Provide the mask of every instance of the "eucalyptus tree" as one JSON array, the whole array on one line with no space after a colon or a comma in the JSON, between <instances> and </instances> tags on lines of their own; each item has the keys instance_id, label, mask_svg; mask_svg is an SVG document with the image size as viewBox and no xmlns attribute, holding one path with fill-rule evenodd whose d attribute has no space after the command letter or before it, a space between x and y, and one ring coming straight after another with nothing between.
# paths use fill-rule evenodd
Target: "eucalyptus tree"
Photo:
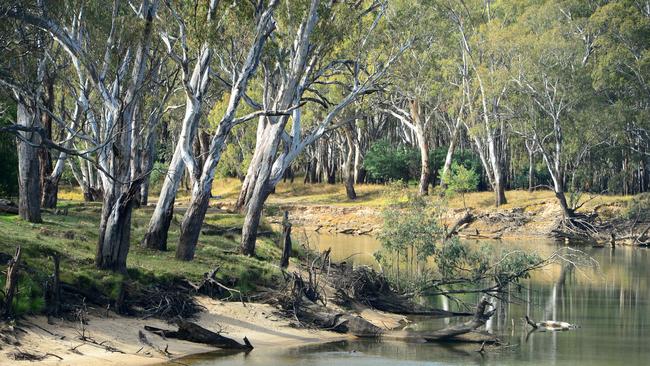
<instances>
[{"instance_id":1,"label":"eucalyptus tree","mask_svg":"<svg viewBox=\"0 0 650 366\"><path fill-rule=\"evenodd\" d=\"M167 236L173 213L173 207L177 192L186 167L186 161L193 158L189 152L195 138L204 108L204 102L210 82L210 65L213 54L213 41L209 38L214 38L218 32L213 32L213 28L222 27L215 20L217 10L229 11L217 8L219 3L213 1L199 11L205 14L197 20L197 13L199 9L188 2L181 2L177 4L166 3L167 23L178 27L175 35L170 34L171 30L165 29L159 33L173 62L177 63L182 73L182 84L185 97L185 110L177 143L161 188L158 200L142 242L143 246L151 249L166 250L167 246ZM189 22L191 16L195 17L194 21ZM201 37L207 33L209 37Z\"/></svg>"},{"instance_id":2,"label":"eucalyptus tree","mask_svg":"<svg viewBox=\"0 0 650 366\"><path fill-rule=\"evenodd\" d=\"M462 61L469 73L465 95L468 117L462 120L475 145L490 184L495 194L495 206L507 203L505 194L506 184L505 168L507 157L507 140L508 134L503 103L509 92L508 68L512 55L507 48L501 47L498 37L501 35L502 19L493 18L492 2L473 1L469 2L454 2L447 10L448 17L452 21L460 36L463 50Z\"/></svg>"},{"instance_id":3,"label":"eucalyptus tree","mask_svg":"<svg viewBox=\"0 0 650 366\"><path fill-rule=\"evenodd\" d=\"M237 43L249 44L246 48L245 57L240 64L227 71L230 77L230 89L225 110L211 138L209 147L202 168L191 154L190 146L186 144L182 149L182 157L193 180L190 203L181 223L181 231L176 253L176 259L189 260L193 258L201 227L207 211L216 169L226 144L227 139L233 127L261 115L272 114L284 114L288 112L263 108L244 116L236 117L237 110L242 100L250 101L252 105L259 106L247 97L246 93L248 84L256 71L265 43L276 27L274 16L274 11L279 1L272 0L266 5L262 2L258 3L254 10L254 31L250 40L241 40ZM221 80L228 80L222 77Z\"/></svg>"},{"instance_id":4,"label":"eucalyptus tree","mask_svg":"<svg viewBox=\"0 0 650 366\"><path fill-rule=\"evenodd\" d=\"M592 42L592 51L586 66L590 72L594 89L598 92L606 95L608 108L615 118L623 120L619 128L619 132L611 142L610 151L615 151L623 156L618 157L609 155L601 162L615 166L613 172L606 165L599 169L613 184L607 184L606 188L612 189L616 183L616 177L620 177L622 185L620 192L627 193L647 191L649 184L648 174L650 167L650 92L650 2L644 1L623 0L603 4L588 15L588 23L580 28L590 35ZM571 12L566 16L574 16Z\"/></svg>"},{"instance_id":5,"label":"eucalyptus tree","mask_svg":"<svg viewBox=\"0 0 650 366\"><path fill-rule=\"evenodd\" d=\"M1 49L3 55L1 67L0 84L8 97L12 99L16 106L16 114L14 118L3 113L3 118L11 121L11 125L19 129L16 133L17 143L19 203L19 216L23 219L30 222L41 222L40 202L41 190L39 159L43 136L37 130L43 131L41 123L42 101L47 91L43 88L48 60L45 49L51 44L45 44L46 40L42 32L30 30L10 21L4 21L2 26ZM35 11L43 12L43 6L39 3L34 6Z\"/></svg>"},{"instance_id":6,"label":"eucalyptus tree","mask_svg":"<svg viewBox=\"0 0 650 366\"><path fill-rule=\"evenodd\" d=\"M430 159L432 138L434 123L441 123L441 109L445 109L446 99L442 89L445 82L443 74L444 62L447 58L448 46L454 37L449 31L449 23L443 18L437 1L418 1L416 2L393 2L390 7L394 21L390 24L396 31L408 33L416 41L396 64L390 75L391 85L386 94L383 111L400 121L415 136L415 144L420 153L420 170L419 195L428 195L429 185L433 184ZM396 37L392 42L401 42ZM417 23L412 21L418 19Z\"/></svg>"},{"instance_id":7,"label":"eucalyptus tree","mask_svg":"<svg viewBox=\"0 0 650 366\"><path fill-rule=\"evenodd\" d=\"M277 110L293 110L290 116L286 115L261 117L258 123L256 147L238 201L245 214L240 251L246 255L254 255L256 239L264 202L282 177L285 171L305 148L320 138L328 131L348 123L341 112L364 95L373 91L387 70L404 50L406 46L383 48L367 48L384 12L384 4L378 2L353 4L341 3L322 3L317 0L312 0L295 7L279 24L279 32L283 35L275 40L274 46L277 50L274 56L263 61L264 81L263 104ZM325 110L304 112L300 104L308 100L316 100ZM347 43L347 47L336 48L344 39ZM382 63L371 64L371 57Z\"/></svg>"},{"instance_id":8,"label":"eucalyptus tree","mask_svg":"<svg viewBox=\"0 0 650 366\"><path fill-rule=\"evenodd\" d=\"M95 263L99 268L120 271L126 271L126 258L129 250L131 214L136 193L144 176L134 177L131 173L131 158L138 148L139 139L133 139L132 131L140 127L134 111L139 102L146 79L158 0L143 0L138 6L130 7L116 0L109 6L103 5L85 8L83 4L65 4L57 14L33 13L23 4L14 4L3 10L3 14L45 31L65 49L73 66L82 79L88 79L101 107L101 113L95 114L90 107L90 101L84 100L87 117L92 130L103 191L103 202ZM109 20L108 30L102 26L88 20L94 16L104 17Z\"/></svg>"},{"instance_id":9,"label":"eucalyptus tree","mask_svg":"<svg viewBox=\"0 0 650 366\"><path fill-rule=\"evenodd\" d=\"M522 56L518 58L513 76L513 80L532 105L528 109L523 122L517 126L518 132L527 139L532 141L542 156L552 180L552 187L565 217L570 218L575 216L576 203L568 201L566 195L567 167L577 167L584 158L589 150L600 143L600 138L595 113L589 113L595 99L584 91L590 89L590 79L583 62L584 54L581 47L581 40L568 30L572 25L562 15L567 9L557 5L553 0L537 6L530 6L520 17L520 21L511 27L511 31L519 35L514 41ZM544 17L531 17L533 13Z\"/></svg>"}]
</instances>

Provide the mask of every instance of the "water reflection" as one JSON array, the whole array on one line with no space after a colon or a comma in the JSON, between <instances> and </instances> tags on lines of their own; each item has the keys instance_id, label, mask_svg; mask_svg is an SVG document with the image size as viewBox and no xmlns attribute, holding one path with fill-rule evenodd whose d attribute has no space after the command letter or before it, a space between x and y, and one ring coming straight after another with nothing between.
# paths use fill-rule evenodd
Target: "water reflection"
<instances>
[{"instance_id":1,"label":"water reflection","mask_svg":"<svg viewBox=\"0 0 650 366\"><path fill-rule=\"evenodd\" d=\"M422 344L362 340L271 351L256 350L247 356L236 355L200 361L199 365L350 365L354 366L409 365L514 365L526 364L537 365L650 365L650 347L646 347L650 334L650 258L646 249L619 247L614 250L590 248L586 249L600 264L600 271L575 270L572 266L554 266L539 272L523 282L521 288L513 288L509 300L522 299L514 303L495 299L496 313L487 326L505 342L516 346L482 355L476 352L480 345ZM324 249L332 247L332 257L339 260L345 258L357 264L372 264L371 253L380 246L371 237L321 236L315 244ZM535 320L559 320L580 325L576 331L531 333L522 319L527 313ZM536 251L542 256L550 255L559 246L549 241L522 240L518 242L499 242L495 244L505 248L519 248L529 251ZM438 329L463 319L432 319L419 317L413 319L412 330ZM441 297L432 301L439 307L451 310L460 310L455 302ZM365 255L348 256L363 251Z\"/></svg>"}]
</instances>

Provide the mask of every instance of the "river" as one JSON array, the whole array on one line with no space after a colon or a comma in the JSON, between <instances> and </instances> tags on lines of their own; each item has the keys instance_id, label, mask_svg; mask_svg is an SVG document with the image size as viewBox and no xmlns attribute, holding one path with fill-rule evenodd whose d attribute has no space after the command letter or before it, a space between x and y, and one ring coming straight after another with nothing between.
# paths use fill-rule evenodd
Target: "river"
<instances>
[{"instance_id":1,"label":"river","mask_svg":"<svg viewBox=\"0 0 650 366\"><path fill-rule=\"evenodd\" d=\"M585 251L600 263L599 270L573 270L556 266L538 272L523 282L525 288L515 295L525 300L517 303L497 303L498 310L487 326L510 346L491 350L483 354L476 352L480 345L472 344L419 344L390 341L357 340L273 350L255 350L247 355L241 354L226 356L204 356L191 362L196 366L308 365L312 366L459 365L650 365L650 253L647 249L620 247L615 249L583 247ZM372 254L380 245L370 236L320 235L310 237L310 243L322 250L332 247L332 259L372 265L374 261ZM579 325L580 329L561 332L529 332L530 328L523 325L522 317L529 313L534 320L555 319ZM548 255L558 248L558 244L547 240L523 240L497 242L498 245L538 252L541 256ZM417 318L408 327L417 330L438 329L461 319L437 319ZM439 306L454 309L453 304L437 299Z\"/></svg>"}]
</instances>

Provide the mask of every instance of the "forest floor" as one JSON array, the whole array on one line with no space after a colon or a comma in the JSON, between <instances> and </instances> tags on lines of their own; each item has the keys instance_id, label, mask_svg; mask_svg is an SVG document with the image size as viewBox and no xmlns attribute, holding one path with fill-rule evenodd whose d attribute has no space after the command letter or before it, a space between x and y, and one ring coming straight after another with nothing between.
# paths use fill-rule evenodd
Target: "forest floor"
<instances>
[{"instance_id":1,"label":"forest floor","mask_svg":"<svg viewBox=\"0 0 650 366\"><path fill-rule=\"evenodd\" d=\"M47 352L62 357L63 361L51 355L39 361L45 364L150 364L176 357L208 351L214 349L183 341L165 340L150 333L146 334L151 346L142 343L137 335L144 324L169 329L160 318L165 319L143 295L138 298L135 293L154 294L167 291L184 281L198 282L207 273L218 266L216 280L239 291L248 302L244 307L240 301L224 302L200 296L195 300L198 307L197 322L207 328L227 332L227 336L240 340L246 335L255 346L289 346L340 339L342 335L329 332L294 328L291 320L275 314L272 307L254 302L259 290L273 288L283 276L277 264L282 251L277 244L279 237L273 230L283 211L288 210L294 225L322 232L373 235L382 226L382 211L395 196L389 185L357 185L357 200L347 200L342 185L307 185L297 182L293 184L281 183L268 201L262 231L268 233L259 237L256 259L236 254L240 238L236 232L219 235L201 235L196 252L196 259L191 262L175 261L174 255L181 217L187 202L187 191L179 198L169 234L168 251L156 252L142 248L138 244L144 235L153 205L134 210L131 248L128 259L128 275L122 275L96 270L93 265L100 209L100 203L83 203L77 190L61 189L59 209L44 212L42 224L32 224L19 220L17 216L0 214L0 262L5 263L19 245L23 251L23 263L16 308L20 315L17 334L20 345L0 345L0 364L7 364L18 351L44 356ZM460 232L460 236L493 237L547 235L561 215L552 192L508 191L508 204L495 209L492 204L493 197L490 191L466 194L464 201L473 214L481 218ZM216 182L213 192L214 199L206 219L206 226L219 229L240 228L244 218L233 210L240 183L234 179ZM77 298L62 317L51 317L52 325L41 314L46 312L43 289L53 270L52 254L61 256L61 281ZM587 201L581 210L607 218L622 217L636 198L616 196L584 196ZM466 213L462 197L456 195L445 202L447 224L452 223ZM130 300L131 316L118 315L105 304L115 304L124 292ZM397 320L377 312L361 314L366 319L383 325ZM79 341L79 332L83 329L101 346ZM76 315L83 309L87 323L83 328ZM299 257L305 250L299 245L294 245L294 256ZM440 202L438 195L431 195L432 202ZM299 259L291 258L294 267ZM231 300L238 300L236 295L231 294ZM0 287L5 280L0 276Z\"/></svg>"}]
</instances>

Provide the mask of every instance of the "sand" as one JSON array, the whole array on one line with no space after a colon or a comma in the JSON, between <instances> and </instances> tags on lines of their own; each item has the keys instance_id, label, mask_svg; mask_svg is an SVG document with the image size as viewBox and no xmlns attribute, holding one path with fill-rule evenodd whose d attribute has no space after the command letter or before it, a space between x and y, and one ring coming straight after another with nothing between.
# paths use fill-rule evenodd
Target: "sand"
<instances>
[{"instance_id":1,"label":"sand","mask_svg":"<svg viewBox=\"0 0 650 366\"><path fill-rule=\"evenodd\" d=\"M121 316L110 313L108 317L104 314L89 315L84 334L102 345L107 345L122 352L110 352L104 347L79 340L81 325L77 322L55 320L50 325L44 316L30 317L20 321L18 327L25 332L18 331L19 346L3 345L0 351L0 365L19 364L58 365L90 365L94 366L115 365L147 365L160 364L172 359L217 350L209 346L183 341L162 338L143 329L145 324L161 328L174 329L174 327L155 319L141 319ZM222 331L224 335L240 341L246 336L257 350L269 347L290 347L313 343L334 341L348 338L347 336L331 332L292 327L289 320L273 314L277 311L266 304L223 302L200 296L197 301L207 309L200 313L195 321L203 327L216 331ZM17 350L38 355L50 354L59 356L62 360L54 356L49 356L42 360L34 362L13 360L9 355ZM372 318L381 324L387 321L384 317L375 313L365 313L364 317ZM141 330L154 347L143 344L138 337ZM167 357L161 352L165 349L172 355Z\"/></svg>"}]
</instances>

